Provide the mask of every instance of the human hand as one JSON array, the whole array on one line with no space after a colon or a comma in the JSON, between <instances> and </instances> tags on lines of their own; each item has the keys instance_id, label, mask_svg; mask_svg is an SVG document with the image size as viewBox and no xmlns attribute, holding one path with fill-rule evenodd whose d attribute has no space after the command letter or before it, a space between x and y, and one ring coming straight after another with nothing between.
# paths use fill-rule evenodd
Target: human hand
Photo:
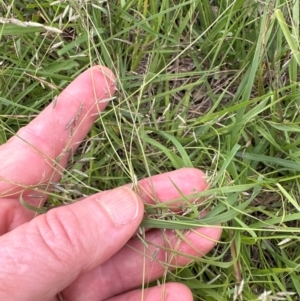
<instances>
[{"instance_id":1,"label":"human hand","mask_svg":"<svg viewBox=\"0 0 300 301\"><path fill-rule=\"evenodd\" d=\"M0 147L0 259L0 300L25 301L58 300L57 293L62 292L66 301L95 300L108 300L112 301L127 300L192 300L191 291L181 284L171 283L147 289L135 289L143 283L147 283L162 276L167 266L172 267L185 265L191 261L184 254L191 256L203 256L214 246L222 230L218 228L200 228L187 233L185 241L181 241L172 231L149 230L146 234L147 247L134 236L143 216L143 201L151 203L154 197L162 203L180 197L179 190L185 195L202 191L207 187L203 173L196 169L186 168L142 180L138 184L140 196L127 186L91 195L74 204L53 209L35 218L33 212L20 205L20 195L34 206L41 205L47 198L46 193L40 200L32 197L35 185L59 181L62 169L66 166L72 148L73 152L88 132L96 117L96 113L105 109L108 99L114 92L114 75L105 67L95 66L82 74L67 87L58 98L55 106L51 104L27 126L23 128L5 144ZM72 126L74 130L72 134L66 129L68 123L74 119ZM56 158L61 155L59 165L54 164ZM181 256L173 254L172 250L179 252ZM154 261L152 256L157 253ZM161 246L158 253L157 246Z\"/></svg>"}]
</instances>

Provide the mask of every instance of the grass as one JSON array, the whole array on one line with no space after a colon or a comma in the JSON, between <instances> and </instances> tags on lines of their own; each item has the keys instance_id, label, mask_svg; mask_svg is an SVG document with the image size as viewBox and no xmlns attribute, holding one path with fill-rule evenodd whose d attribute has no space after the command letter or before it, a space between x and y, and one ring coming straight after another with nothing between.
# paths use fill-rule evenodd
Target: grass
<instances>
[{"instance_id":1,"label":"grass","mask_svg":"<svg viewBox=\"0 0 300 301\"><path fill-rule=\"evenodd\" d=\"M119 91L106 112L94 125L92 131L73 158L74 168L68 167L58 188L62 193L58 202L71 199L75 194L87 194L121 185L141 178L186 166L193 166L204 170L210 176L211 188L201 195L209 196L204 205L212 211L200 223L211 224L222 221L224 229L221 241L209 255L184 268L169 274L165 280L176 280L191 287L196 300L297 300L300 293L299 258L299 181L300 161L299 110L300 100L299 77L299 2L286 0L246 1L170 0L154 1L68 1L9 1L0 1L1 16L0 21L0 117L0 143L4 143L22 126L26 124L62 90L77 75L90 66L101 63L111 68L118 77ZM176 220L144 220L144 225L161 228L190 228L200 224L192 218L182 218L178 216Z\"/></svg>"}]
</instances>

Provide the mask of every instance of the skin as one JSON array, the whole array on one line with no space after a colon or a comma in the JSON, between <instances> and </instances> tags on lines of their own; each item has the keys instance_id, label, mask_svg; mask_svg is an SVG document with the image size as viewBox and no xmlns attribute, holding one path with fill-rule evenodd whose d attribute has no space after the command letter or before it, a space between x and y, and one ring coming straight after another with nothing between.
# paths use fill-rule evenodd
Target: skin
<instances>
[{"instance_id":1,"label":"skin","mask_svg":"<svg viewBox=\"0 0 300 301\"><path fill-rule=\"evenodd\" d=\"M20 205L20 195L30 204L37 206L46 201L46 195L39 199L31 197L37 184L45 184L59 181L63 169L67 164L71 151L75 151L90 129L98 113L104 110L115 89L115 78L110 70L102 66L95 66L81 74L58 97L56 105L51 104L38 116L0 148L0 166L0 300L23 301L59 300L57 294L61 291L66 301L95 300L107 300L111 301L128 300L192 300L192 295L189 289L182 284L170 283L146 289L138 289L142 283L147 283L165 275L167 265L171 269L177 266L184 266L191 261L191 256L202 256L212 249L220 237L221 227L201 228L187 232L183 241L171 231L148 230L146 234L147 248L135 235L144 214L144 202L166 202L180 197L179 190L186 195L205 190L207 186L204 175L199 169L186 168L141 180L138 184L139 195L127 186L91 195L74 204L53 209L47 213L35 217L33 212ZM67 125L74 118L78 119L71 124L73 131L72 136ZM58 164L54 164L54 160L63 153ZM180 252L175 256L173 250ZM75 117L81 109L80 116Z\"/></svg>"}]
</instances>

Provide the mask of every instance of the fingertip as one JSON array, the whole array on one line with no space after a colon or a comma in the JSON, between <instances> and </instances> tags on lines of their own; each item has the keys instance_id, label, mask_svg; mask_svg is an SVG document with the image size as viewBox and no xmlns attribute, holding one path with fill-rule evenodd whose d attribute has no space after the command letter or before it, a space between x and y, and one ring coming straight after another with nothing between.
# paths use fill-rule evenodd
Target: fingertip
<instances>
[{"instance_id":1,"label":"fingertip","mask_svg":"<svg viewBox=\"0 0 300 301\"><path fill-rule=\"evenodd\" d=\"M107 299L107 301L119 301L123 300L132 301L140 300L149 301L183 301L181 300L188 301L193 301L193 296L191 291L186 285L178 283L166 283L166 284L144 289L133 290L121 295Z\"/></svg>"},{"instance_id":2,"label":"fingertip","mask_svg":"<svg viewBox=\"0 0 300 301\"><path fill-rule=\"evenodd\" d=\"M170 282L162 285L147 289L145 292L145 300L148 301L158 301L162 300L167 301L191 301L193 300L193 296L191 291L186 285L179 283L174 282Z\"/></svg>"},{"instance_id":3,"label":"fingertip","mask_svg":"<svg viewBox=\"0 0 300 301\"><path fill-rule=\"evenodd\" d=\"M213 225L215 226L203 227L197 229L191 230L186 235L186 240L182 242L179 249L182 254L189 254L189 256L200 257L205 255L213 249L219 241L222 233L222 229L221 225ZM190 261L187 257L183 256L176 259L180 262L180 265L184 265Z\"/></svg>"},{"instance_id":4,"label":"fingertip","mask_svg":"<svg viewBox=\"0 0 300 301\"><path fill-rule=\"evenodd\" d=\"M102 99L106 100L113 96L115 92L116 88L116 77L112 71L113 70L111 70L105 66L101 65L96 65L91 67L81 74L78 78L82 83L91 81L91 86L93 86L94 93L97 99L101 100ZM108 104L108 101L104 101L104 103Z\"/></svg>"},{"instance_id":5,"label":"fingertip","mask_svg":"<svg viewBox=\"0 0 300 301\"><path fill-rule=\"evenodd\" d=\"M168 283L164 286L166 286L167 295L166 296L166 301L180 301L184 300L185 301L191 301L193 300L193 296L191 291L186 285L179 283Z\"/></svg>"},{"instance_id":6,"label":"fingertip","mask_svg":"<svg viewBox=\"0 0 300 301\"><path fill-rule=\"evenodd\" d=\"M182 172L182 177L188 178L191 183L191 185L194 184L195 188L196 186L199 191L202 191L208 188L209 184L208 185L206 174L201 170L197 168L189 167L185 167L180 169L179 168L178 172Z\"/></svg>"},{"instance_id":7,"label":"fingertip","mask_svg":"<svg viewBox=\"0 0 300 301\"><path fill-rule=\"evenodd\" d=\"M60 98L65 100L70 98L70 96L75 96L72 100L79 103L84 100L86 107L92 108L94 104L98 102L98 110L102 111L106 106L110 98L114 93L116 89L116 78L113 72L108 68L104 66L100 65L95 66L91 67L82 73L61 93Z\"/></svg>"},{"instance_id":8,"label":"fingertip","mask_svg":"<svg viewBox=\"0 0 300 301\"><path fill-rule=\"evenodd\" d=\"M182 168L177 170L161 174L156 175L139 181L138 185L142 196L146 203L152 204L157 202L157 201L162 203L172 201L172 209L176 211L176 205L179 209L182 205L182 201L174 202L173 201L177 199L181 199L183 195L185 196L189 196L189 201L195 201L196 194L202 192L208 188L208 183L206 179L205 173L200 170L196 168Z\"/></svg>"},{"instance_id":9,"label":"fingertip","mask_svg":"<svg viewBox=\"0 0 300 301\"><path fill-rule=\"evenodd\" d=\"M100 70L101 73L112 82L115 82L116 80L116 76L114 74L112 70L105 66L101 65L96 65L90 68L91 70L95 69L96 70Z\"/></svg>"}]
</instances>

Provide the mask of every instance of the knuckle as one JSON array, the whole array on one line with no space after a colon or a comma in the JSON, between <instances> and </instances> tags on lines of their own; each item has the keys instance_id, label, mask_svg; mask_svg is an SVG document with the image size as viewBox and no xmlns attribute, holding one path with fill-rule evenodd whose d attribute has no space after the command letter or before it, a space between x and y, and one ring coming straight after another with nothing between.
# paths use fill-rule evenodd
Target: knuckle
<instances>
[{"instance_id":1,"label":"knuckle","mask_svg":"<svg viewBox=\"0 0 300 301\"><path fill-rule=\"evenodd\" d=\"M64 210L59 210L53 209L43 216L42 222L38 224L37 230L40 237L41 243L44 249L52 254L49 255L59 262L64 263L69 262L76 258L81 250L80 238L80 223L76 216L69 208L65 207Z\"/></svg>"}]
</instances>

